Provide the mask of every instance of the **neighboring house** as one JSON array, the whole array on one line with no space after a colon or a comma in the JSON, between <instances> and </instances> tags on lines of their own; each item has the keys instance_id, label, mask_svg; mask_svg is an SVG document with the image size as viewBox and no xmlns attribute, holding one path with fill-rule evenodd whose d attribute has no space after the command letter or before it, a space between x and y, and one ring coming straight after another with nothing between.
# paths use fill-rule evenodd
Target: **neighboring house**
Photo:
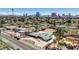
<instances>
[{"instance_id":1,"label":"neighboring house","mask_svg":"<svg viewBox=\"0 0 79 59\"><path fill-rule=\"evenodd\" d=\"M48 41L52 39L52 32L51 34L46 32L40 32L42 33L36 32L31 33L29 34L30 36L42 39L44 41Z\"/></svg>"}]
</instances>

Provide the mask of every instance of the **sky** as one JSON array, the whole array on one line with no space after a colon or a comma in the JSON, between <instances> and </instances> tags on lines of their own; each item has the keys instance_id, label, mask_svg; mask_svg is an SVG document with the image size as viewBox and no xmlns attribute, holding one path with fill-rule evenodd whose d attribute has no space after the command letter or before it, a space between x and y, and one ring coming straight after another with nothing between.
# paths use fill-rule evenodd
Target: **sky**
<instances>
[{"instance_id":1,"label":"sky","mask_svg":"<svg viewBox=\"0 0 79 59\"><path fill-rule=\"evenodd\" d=\"M71 13L73 15L79 15L79 8L14 8L14 14L17 15L22 15L26 13L29 15L33 15L37 12L40 12L41 15L49 15L53 12L57 12L56 13L61 15L62 14L67 14ZM0 8L0 15L11 15L12 13L12 8Z\"/></svg>"}]
</instances>

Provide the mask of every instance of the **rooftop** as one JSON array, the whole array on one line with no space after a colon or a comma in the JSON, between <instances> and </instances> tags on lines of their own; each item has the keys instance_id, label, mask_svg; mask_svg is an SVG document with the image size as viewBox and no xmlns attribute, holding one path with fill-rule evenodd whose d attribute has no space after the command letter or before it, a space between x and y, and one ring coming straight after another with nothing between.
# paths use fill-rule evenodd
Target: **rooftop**
<instances>
[{"instance_id":1,"label":"rooftop","mask_svg":"<svg viewBox=\"0 0 79 59\"><path fill-rule=\"evenodd\" d=\"M42 32L32 32L34 33L30 33L29 35L37 38L40 38L44 41L48 41L52 39L52 33Z\"/></svg>"}]
</instances>

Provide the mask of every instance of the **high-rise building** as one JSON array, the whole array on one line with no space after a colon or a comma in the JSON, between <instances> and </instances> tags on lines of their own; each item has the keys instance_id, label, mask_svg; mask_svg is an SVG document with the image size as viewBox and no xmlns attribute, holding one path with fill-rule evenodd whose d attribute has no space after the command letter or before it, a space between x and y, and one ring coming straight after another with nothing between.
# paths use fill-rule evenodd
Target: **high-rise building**
<instances>
[{"instance_id":1,"label":"high-rise building","mask_svg":"<svg viewBox=\"0 0 79 59\"><path fill-rule=\"evenodd\" d=\"M65 16L65 14L62 14L62 16Z\"/></svg>"},{"instance_id":2,"label":"high-rise building","mask_svg":"<svg viewBox=\"0 0 79 59\"><path fill-rule=\"evenodd\" d=\"M60 14L58 14L58 17L61 18Z\"/></svg>"},{"instance_id":3,"label":"high-rise building","mask_svg":"<svg viewBox=\"0 0 79 59\"><path fill-rule=\"evenodd\" d=\"M12 7L12 14L14 17L14 9Z\"/></svg>"},{"instance_id":4,"label":"high-rise building","mask_svg":"<svg viewBox=\"0 0 79 59\"><path fill-rule=\"evenodd\" d=\"M27 13L26 13L22 15L25 17L27 17Z\"/></svg>"},{"instance_id":5,"label":"high-rise building","mask_svg":"<svg viewBox=\"0 0 79 59\"><path fill-rule=\"evenodd\" d=\"M68 15L68 18L69 20L72 19L72 16L70 12Z\"/></svg>"},{"instance_id":6,"label":"high-rise building","mask_svg":"<svg viewBox=\"0 0 79 59\"><path fill-rule=\"evenodd\" d=\"M56 17L57 16L55 12L54 11L51 15L52 17Z\"/></svg>"},{"instance_id":7,"label":"high-rise building","mask_svg":"<svg viewBox=\"0 0 79 59\"><path fill-rule=\"evenodd\" d=\"M36 17L40 17L40 13L38 12L36 12Z\"/></svg>"},{"instance_id":8,"label":"high-rise building","mask_svg":"<svg viewBox=\"0 0 79 59\"><path fill-rule=\"evenodd\" d=\"M64 14L62 14L61 18L62 16L62 20L64 20L66 15Z\"/></svg>"}]
</instances>

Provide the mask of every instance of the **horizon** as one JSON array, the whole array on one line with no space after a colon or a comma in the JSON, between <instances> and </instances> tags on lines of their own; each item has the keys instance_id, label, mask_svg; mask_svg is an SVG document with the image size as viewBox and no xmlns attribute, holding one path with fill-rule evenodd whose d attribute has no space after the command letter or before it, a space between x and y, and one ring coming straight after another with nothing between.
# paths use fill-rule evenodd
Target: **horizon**
<instances>
[{"instance_id":1,"label":"horizon","mask_svg":"<svg viewBox=\"0 0 79 59\"><path fill-rule=\"evenodd\" d=\"M63 15L62 14L68 15L70 13L72 15L79 15L79 8L13 8L14 10L14 14L17 15L22 15L26 13L28 14L26 15L35 15L36 13L37 12L38 12L42 15L51 15L51 13L55 12L57 14ZM12 15L12 8L0 8L0 15Z\"/></svg>"}]
</instances>

